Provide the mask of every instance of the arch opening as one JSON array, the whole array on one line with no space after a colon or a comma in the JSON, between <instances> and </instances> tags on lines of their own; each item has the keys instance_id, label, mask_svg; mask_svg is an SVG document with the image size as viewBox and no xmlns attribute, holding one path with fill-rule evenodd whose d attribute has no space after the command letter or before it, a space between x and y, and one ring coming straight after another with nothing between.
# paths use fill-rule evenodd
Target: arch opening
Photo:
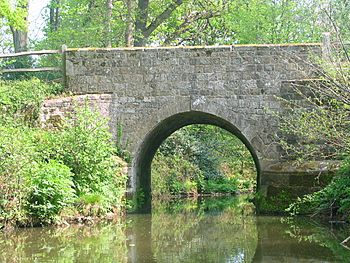
<instances>
[{"instance_id":1,"label":"arch opening","mask_svg":"<svg viewBox=\"0 0 350 263\"><path fill-rule=\"evenodd\" d=\"M238 128L228 121L215 115L198 111L189 111L176 114L163 120L146 135L136 154L133 164L133 179L132 186L135 192L142 191L145 200L151 201L151 167L152 161L158 149L167 138L176 131L186 126L196 124L212 125L224 129L236 137L246 146L252 157L255 165L257 177L256 188L259 189L260 183L260 166L258 157L253 147L246 137L241 132Z\"/></svg>"}]
</instances>

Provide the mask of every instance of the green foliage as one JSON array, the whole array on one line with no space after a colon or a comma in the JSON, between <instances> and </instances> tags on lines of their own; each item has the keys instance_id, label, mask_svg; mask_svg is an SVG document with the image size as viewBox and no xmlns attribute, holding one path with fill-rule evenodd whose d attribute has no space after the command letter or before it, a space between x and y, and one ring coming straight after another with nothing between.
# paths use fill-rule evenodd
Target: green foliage
<instances>
[{"instance_id":1,"label":"green foliage","mask_svg":"<svg viewBox=\"0 0 350 263\"><path fill-rule=\"evenodd\" d=\"M85 0L77 1L70 0L63 2L51 1L49 6L52 10L59 9L58 20L47 17L47 24L45 29L46 37L35 45L37 49L49 48L59 48L62 44L66 44L70 47L107 47L110 43L113 47L133 44L138 45L211 45L224 44L310 42L314 42L320 38L321 27L319 21L320 15L319 0L307 1L288 0L278 1L270 0L266 1L260 0L198 1L175 1L165 0L137 1L133 3L129 1L113 1L113 7L109 16L108 4L102 0L89 1ZM139 9L144 6L143 10Z\"/></svg>"},{"instance_id":2,"label":"green foliage","mask_svg":"<svg viewBox=\"0 0 350 263\"><path fill-rule=\"evenodd\" d=\"M54 222L61 210L68 207L78 208L87 207L92 203L98 203L98 215L111 211L117 211L123 204L126 176L121 175L121 166L123 162L116 154L122 152L112 144L112 137L108 129L107 121L88 107L76 109L76 113L64 120L60 128L50 131L34 128L40 105L45 96L56 94L60 87L43 83L36 79L28 81L2 82L0 95L2 122L0 129L0 221L6 223L28 224L33 217L38 223ZM72 204L74 194L78 197L77 202Z\"/></svg>"},{"instance_id":3,"label":"green foliage","mask_svg":"<svg viewBox=\"0 0 350 263\"><path fill-rule=\"evenodd\" d=\"M25 199L29 190L25 180L36 170L38 165L36 161L36 153L33 146L32 135L31 129L24 127L20 129L12 127L8 127L0 125L0 220L6 224L14 221L20 223L26 220L27 218L24 208Z\"/></svg>"},{"instance_id":4,"label":"green foliage","mask_svg":"<svg viewBox=\"0 0 350 263\"><path fill-rule=\"evenodd\" d=\"M77 108L70 118L66 118L59 130L39 134L36 138L38 142L37 146L37 150L43 160L48 159L54 159L59 161L68 166L71 170L73 174L72 178L74 183L74 188L78 197L82 196L97 195L101 196L102 209L109 210L116 206L120 206L124 193L126 175L121 176L121 163L116 154L119 150L112 144L112 136L109 130L107 120L102 117L97 113L91 110L87 106L82 108Z\"/></svg>"},{"instance_id":5,"label":"green foliage","mask_svg":"<svg viewBox=\"0 0 350 263\"><path fill-rule=\"evenodd\" d=\"M29 212L34 218L38 218L40 222L44 222L51 223L63 208L72 204L75 198L74 184L72 179L73 175L68 167L55 161L51 161L43 165L29 177L29 191L27 199L27 208Z\"/></svg>"},{"instance_id":6,"label":"green foliage","mask_svg":"<svg viewBox=\"0 0 350 263\"><path fill-rule=\"evenodd\" d=\"M176 195L182 194L191 195L196 195L200 190L202 186L203 180L203 174L197 166L186 160L177 155L173 156L165 156L159 153L154 159L152 165L152 195L157 196L173 194Z\"/></svg>"},{"instance_id":7,"label":"green foliage","mask_svg":"<svg viewBox=\"0 0 350 263\"><path fill-rule=\"evenodd\" d=\"M350 82L350 73L348 69L350 62L349 49L345 46L341 45L339 46L330 47L329 58L323 59L316 55L307 62L311 65L317 63L317 67L313 66L318 79L312 80L299 84L293 84L293 96L285 99L281 99L286 108L282 116L280 116L280 142L286 153L286 157L291 159L308 160L334 159L339 160L346 158L350 153L350 102L349 98Z\"/></svg>"},{"instance_id":8,"label":"green foliage","mask_svg":"<svg viewBox=\"0 0 350 263\"><path fill-rule=\"evenodd\" d=\"M75 188L78 194L93 192L104 193L109 196L111 200L120 198L121 193L115 192L123 181L120 177L120 183L117 176L118 163L114 157L116 150L112 143L112 136L108 129L108 122L98 114L86 108L81 109L77 109L72 118L68 119L58 133L57 139L54 143L54 150L57 154L55 157L71 168L74 175Z\"/></svg>"},{"instance_id":9,"label":"green foliage","mask_svg":"<svg viewBox=\"0 0 350 263\"><path fill-rule=\"evenodd\" d=\"M285 117L280 117L281 139L281 144L286 153L286 158L296 159L301 162L309 160L314 160L319 161L323 159L330 160L337 160L343 162L343 167L339 174L330 184L320 191L307 195L299 199L287 209L293 215L299 214L318 215L326 215L349 220L350 210L350 182L349 178L350 170L349 160L350 152L350 102L349 98L350 82L350 76L348 68L350 60L347 46L339 46L330 50L329 59L318 59L316 71L320 78L314 81L309 81L307 85L295 85L294 90L297 96L297 100L284 100L286 106L289 106L289 116ZM329 17L332 21L336 28L336 22Z\"/></svg>"},{"instance_id":10,"label":"green foliage","mask_svg":"<svg viewBox=\"0 0 350 263\"><path fill-rule=\"evenodd\" d=\"M154 158L152 165L152 191L153 195L186 194L209 193L217 192L226 193L234 193L238 190L243 191L249 191L253 190L256 184L256 175L254 162L250 153L241 141L228 132L218 127L207 125L191 125L178 130L166 139L160 147Z\"/></svg>"},{"instance_id":11,"label":"green foliage","mask_svg":"<svg viewBox=\"0 0 350 263\"><path fill-rule=\"evenodd\" d=\"M285 190L283 190L277 194L273 196L266 196L261 192L257 192L254 197L254 201L256 208L257 212L261 214L285 214L285 211L291 203L295 201L295 197L292 196L291 193Z\"/></svg>"},{"instance_id":12,"label":"green foliage","mask_svg":"<svg viewBox=\"0 0 350 263\"><path fill-rule=\"evenodd\" d=\"M315 215L328 216L332 218L339 218L343 220L350 221L350 163L349 158L344 164L337 177L334 178L332 182L323 189L317 192L304 196L289 206L287 210L291 215L306 214L311 215Z\"/></svg>"},{"instance_id":13,"label":"green foliage","mask_svg":"<svg viewBox=\"0 0 350 263\"><path fill-rule=\"evenodd\" d=\"M231 32L234 32L233 37L234 43L246 44L259 43L285 43L308 42L317 42L321 33L317 23L317 19L319 14L317 11L318 3L314 1L282 0L284 1L264 0L240 0L236 1L232 1L226 20Z\"/></svg>"},{"instance_id":14,"label":"green foliage","mask_svg":"<svg viewBox=\"0 0 350 263\"><path fill-rule=\"evenodd\" d=\"M12 27L16 29L26 29L27 24L25 19L27 16L27 10L23 8L20 7L22 6L26 6L28 2L28 0L18 0L14 1L8 0L2 0L0 3L0 20L6 19L7 25Z\"/></svg>"},{"instance_id":15,"label":"green foliage","mask_svg":"<svg viewBox=\"0 0 350 263\"><path fill-rule=\"evenodd\" d=\"M203 191L205 193L228 193L233 194L237 193L238 188L238 184L236 179L234 178L219 178L221 179L206 180L204 184Z\"/></svg>"},{"instance_id":16,"label":"green foliage","mask_svg":"<svg viewBox=\"0 0 350 263\"><path fill-rule=\"evenodd\" d=\"M8 81L0 80L0 123L3 124L10 122L11 123L18 123L33 126L36 122L41 104L45 97L57 94L62 91L62 86L58 84L48 84L41 81L38 79L34 78L29 80L15 81Z\"/></svg>"},{"instance_id":17,"label":"green foliage","mask_svg":"<svg viewBox=\"0 0 350 263\"><path fill-rule=\"evenodd\" d=\"M123 45L126 26L126 21L127 11L123 1L118 1L114 2L111 32L108 32L107 26L106 24L108 19L106 7L107 9L106 1L98 0L92 2L88 0L75 1L69 0L64 2L51 2L51 8L57 8L59 11L59 23L56 29L50 22L50 18L47 16L47 24L45 31L47 37L36 44L36 49L43 49L47 48L58 49L65 43L68 47L106 47L110 38L113 42L113 46L119 46Z\"/></svg>"},{"instance_id":18,"label":"green foliage","mask_svg":"<svg viewBox=\"0 0 350 263\"><path fill-rule=\"evenodd\" d=\"M329 26L323 31L331 32L338 38L340 35L343 40L348 41L350 40L350 28L349 24L350 20L349 14L347 11L350 6L350 2L347 0L339 0L325 1L323 0L324 10L325 14L324 14L327 19L325 24Z\"/></svg>"},{"instance_id":19,"label":"green foliage","mask_svg":"<svg viewBox=\"0 0 350 263\"><path fill-rule=\"evenodd\" d=\"M82 202L84 205L88 205L90 204L94 205L97 204L101 204L103 200L103 197L99 194L94 193L90 194L85 194L80 196L78 202Z\"/></svg>"}]
</instances>

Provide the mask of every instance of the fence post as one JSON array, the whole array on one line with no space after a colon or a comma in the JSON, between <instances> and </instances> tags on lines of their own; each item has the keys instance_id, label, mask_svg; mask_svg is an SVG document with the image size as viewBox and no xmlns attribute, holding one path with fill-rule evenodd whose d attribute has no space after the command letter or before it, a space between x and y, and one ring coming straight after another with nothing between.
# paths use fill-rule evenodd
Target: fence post
<instances>
[{"instance_id":1,"label":"fence post","mask_svg":"<svg viewBox=\"0 0 350 263\"><path fill-rule=\"evenodd\" d=\"M61 47L62 61L62 76L63 74L62 79L63 77L62 82L62 84L65 89L69 86L67 86L66 67L66 55L67 47L64 43Z\"/></svg>"},{"instance_id":2,"label":"fence post","mask_svg":"<svg viewBox=\"0 0 350 263\"><path fill-rule=\"evenodd\" d=\"M322 35L322 58L326 61L330 61L331 57L331 33L329 32L324 32Z\"/></svg>"}]
</instances>

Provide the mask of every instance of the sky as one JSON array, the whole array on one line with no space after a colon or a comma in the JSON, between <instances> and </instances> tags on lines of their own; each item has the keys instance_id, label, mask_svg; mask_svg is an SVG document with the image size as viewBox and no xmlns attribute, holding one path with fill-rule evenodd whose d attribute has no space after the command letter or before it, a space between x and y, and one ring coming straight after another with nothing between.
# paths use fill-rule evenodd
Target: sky
<instances>
[{"instance_id":1,"label":"sky","mask_svg":"<svg viewBox=\"0 0 350 263\"><path fill-rule=\"evenodd\" d=\"M40 39L44 36L42 31L44 26L44 20L43 15L48 13L48 9L44 7L48 6L49 0L30 0L29 3L29 19L28 17L29 23L29 37L31 40L36 39Z\"/></svg>"}]
</instances>

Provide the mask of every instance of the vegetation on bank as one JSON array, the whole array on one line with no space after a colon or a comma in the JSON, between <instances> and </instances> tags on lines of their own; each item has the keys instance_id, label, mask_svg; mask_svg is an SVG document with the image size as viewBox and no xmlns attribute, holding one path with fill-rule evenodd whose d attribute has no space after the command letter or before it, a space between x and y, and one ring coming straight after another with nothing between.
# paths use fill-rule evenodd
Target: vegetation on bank
<instances>
[{"instance_id":1,"label":"vegetation on bank","mask_svg":"<svg viewBox=\"0 0 350 263\"><path fill-rule=\"evenodd\" d=\"M240 192L250 192L254 190L256 186L256 170L254 162L250 153L246 147L240 140L230 133L218 127L209 125L191 125L180 129L167 138L159 148L152 163L152 195L156 197L162 196L179 195L218 194L234 194Z\"/></svg>"},{"instance_id":2,"label":"vegetation on bank","mask_svg":"<svg viewBox=\"0 0 350 263\"><path fill-rule=\"evenodd\" d=\"M0 81L0 113L1 117L0 134L0 228L7 225L31 225L54 223L63 218L75 217L79 215L88 216L100 216L110 212L119 212L123 202L126 177L121 173L121 160L117 156L118 149L113 145L111 135L108 130L107 121L98 114L86 107L76 110L73 116L67 117L56 130L46 130L39 127L38 120L39 108L44 98L61 92L61 86L56 84L48 84L36 79L19 81Z\"/></svg>"},{"instance_id":3,"label":"vegetation on bank","mask_svg":"<svg viewBox=\"0 0 350 263\"><path fill-rule=\"evenodd\" d=\"M329 57L318 62L318 66L315 70L319 76L319 79L315 81L309 81L309 85L295 85L294 88L300 98L299 102L287 102L290 106L290 113L289 117L281 119L281 129L283 136L281 141L286 153L286 157L296 159L301 161L316 160L338 160L342 164L340 169L330 184L320 191L302 197L292 204L287 209L292 215L303 214L314 216L325 216L334 220L334 218L345 221L350 221L350 76L349 67L350 63L349 48L348 46L343 45L343 40L339 34L337 41L340 42L340 46L335 47L330 50Z\"/></svg>"}]
</instances>

